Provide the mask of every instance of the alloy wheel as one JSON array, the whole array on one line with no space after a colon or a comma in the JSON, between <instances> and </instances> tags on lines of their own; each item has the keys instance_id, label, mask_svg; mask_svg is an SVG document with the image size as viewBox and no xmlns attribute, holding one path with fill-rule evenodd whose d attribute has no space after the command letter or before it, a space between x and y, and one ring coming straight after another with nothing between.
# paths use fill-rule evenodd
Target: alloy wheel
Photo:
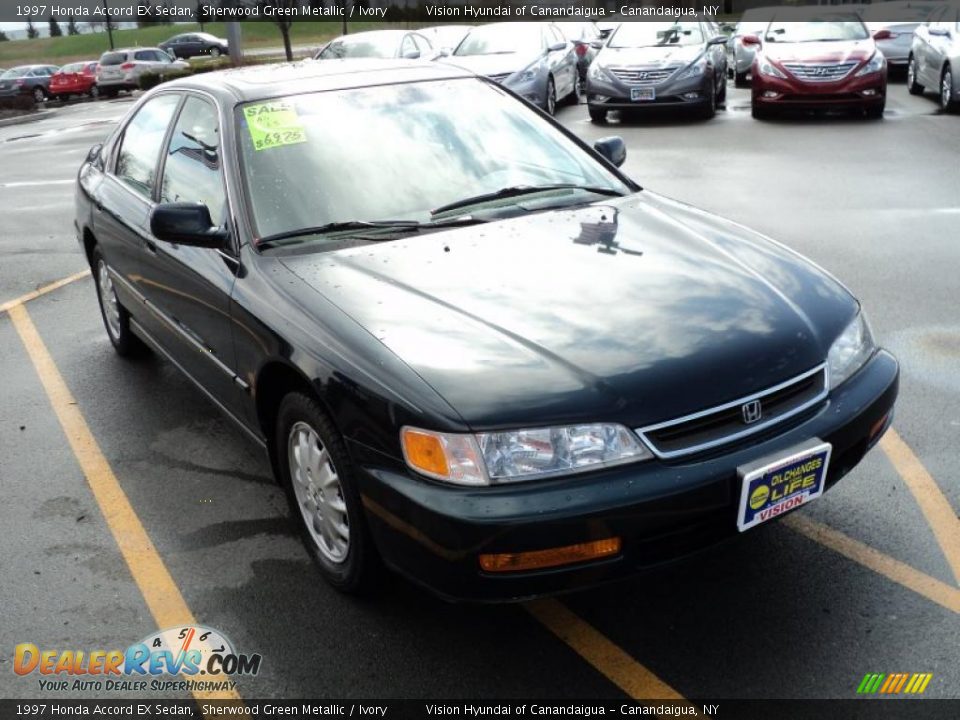
<instances>
[{"instance_id":1,"label":"alloy wheel","mask_svg":"<svg viewBox=\"0 0 960 720\"><path fill-rule=\"evenodd\" d=\"M97 277L97 285L107 329L114 341L119 341L121 334L121 319L119 302L106 264L102 259L98 262Z\"/></svg>"},{"instance_id":2,"label":"alloy wheel","mask_svg":"<svg viewBox=\"0 0 960 720\"><path fill-rule=\"evenodd\" d=\"M556 91L554 82L551 77L548 81L547 91L546 108L547 113L552 116L555 114L556 104Z\"/></svg>"},{"instance_id":3,"label":"alloy wheel","mask_svg":"<svg viewBox=\"0 0 960 720\"><path fill-rule=\"evenodd\" d=\"M952 76L952 71L948 67L943 74L941 81L941 96L940 100L941 108L946 111L950 109L952 102L953 89Z\"/></svg>"},{"instance_id":4,"label":"alloy wheel","mask_svg":"<svg viewBox=\"0 0 960 720\"><path fill-rule=\"evenodd\" d=\"M288 456L292 487L306 527L310 536L323 557L334 564L341 564L346 560L350 546L350 530L346 504L338 472L329 452L314 429L305 422L299 421L291 427L288 439Z\"/></svg>"},{"instance_id":5,"label":"alloy wheel","mask_svg":"<svg viewBox=\"0 0 960 720\"><path fill-rule=\"evenodd\" d=\"M45 100L46 96L43 90L39 87L34 89L33 94L34 99L37 103L41 103Z\"/></svg>"}]
</instances>

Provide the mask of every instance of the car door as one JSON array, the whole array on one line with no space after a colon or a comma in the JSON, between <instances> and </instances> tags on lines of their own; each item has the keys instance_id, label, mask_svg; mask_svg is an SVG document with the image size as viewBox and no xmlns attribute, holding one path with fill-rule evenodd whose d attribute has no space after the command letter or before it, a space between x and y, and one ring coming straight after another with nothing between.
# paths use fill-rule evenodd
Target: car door
<instances>
[{"instance_id":1,"label":"car door","mask_svg":"<svg viewBox=\"0 0 960 720\"><path fill-rule=\"evenodd\" d=\"M183 39L181 47L181 57L186 58L190 58L202 54L203 48L203 44L201 38L196 35L189 35L184 38Z\"/></svg>"},{"instance_id":2,"label":"car door","mask_svg":"<svg viewBox=\"0 0 960 720\"><path fill-rule=\"evenodd\" d=\"M186 246L163 241L150 235L145 243L140 272L144 298L151 313L151 330L173 360L223 406L233 412L240 400L239 386L234 377L235 360L230 317L230 298L239 265L233 247L219 250ZM227 228L229 213L224 179L220 128L216 104L205 96L187 94L173 126L162 155L156 198L158 203L201 202L207 206L215 225Z\"/></svg>"},{"instance_id":3,"label":"car door","mask_svg":"<svg viewBox=\"0 0 960 720\"><path fill-rule=\"evenodd\" d=\"M946 15L946 7L941 7L933 11L925 24L916 33L919 40L919 47L914 51L917 64L918 83L928 86L932 84L935 86L939 83L939 79L932 70L934 66L936 53L935 46L937 38L931 31L939 26L939 21Z\"/></svg>"},{"instance_id":4,"label":"car door","mask_svg":"<svg viewBox=\"0 0 960 720\"><path fill-rule=\"evenodd\" d=\"M556 26L551 23L544 27L544 43L548 49L547 62L555 79L557 96L558 100L565 97L573 91L577 79L576 58L573 46ZM564 46L563 50L549 51L549 47L553 46L562 42Z\"/></svg>"},{"instance_id":5,"label":"car door","mask_svg":"<svg viewBox=\"0 0 960 720\"><path fill-rule=\"evenodd\" d=\"M707 46L706 50L714 70L715 87L719 90L721 88L721 84L726 82L726 49L725 45L716 44L718 45ZM716 24L707 22L701 22L701 29L705 43L715 38L722 36L722 33Z\"/></svg>"},{"instance_id":6,"label":"car door","mask_svg":"<svg viewBox=\"0 0 960 720\"><path fill-rule=\"evenodd\" d=\"M930 33L927 66L930 87L939 88L942 69L949 55L950 50L953 43L955 22L952 8L945 8L939 20L930 28L934 31Z\"/></svg>"},{"instance_id":7,"label":"car door","mask_svg":"<svg viewBox=\"0 0 960 720\"><path fill-rule=\"evenodd\" d=\"M106 169L102 181L91 192L93 203L93 232L110 269L120 280L114 283L121 301L136 317L143 318L143 296L140 281L141 261L148 235L148 213L152 209L158 164L163 143L182 96L178 93L165 93L157 95L140 107L124 128L105 163Z\"/></svg>"}]
</instances>

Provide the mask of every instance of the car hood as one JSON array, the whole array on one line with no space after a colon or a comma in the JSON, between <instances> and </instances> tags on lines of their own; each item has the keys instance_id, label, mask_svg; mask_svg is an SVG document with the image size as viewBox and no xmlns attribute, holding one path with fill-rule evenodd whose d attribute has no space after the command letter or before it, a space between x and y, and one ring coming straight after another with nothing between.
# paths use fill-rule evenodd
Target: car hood
<instances>
[{"instance_id":1,"label":"car hood","mask_svg":"<svg viewBox=\"0 0 960 720\"><path fill-rule=\"evenodd\" d=\"M619 66L672 67L689 64L698 58L704 51L704 47L700 45L693 46L678 46L623 48L610 47L603 49L596 60L605 65Z\"/></svg>"},{"instance_id":2,"label":"car hood","mask_svg":"<svg viewBox=\"0 0 960 720\"><path fill-rule=\"evenodd\" d=\"M539 56L535 53L523 52L512 53L462 56L448 56L444 62L484 76L497 75L512 73L522 70L537 60Z\"/></svg>"},{"instance_id":3,"label":"car hood","mask_svg":"<svg viewBox=\"0 0 960 720\"><path fill-rule=\"evenodd\" d=\"M872 56L875 51L876 47L872 38L859 41L841 42L771 43L765 43L763 47L763 55L778 62L810 62L839 63L851 61L863 61Z\"/></svg>"},{"instance_id":4,"label":"car hood","mask_svg":"<svg viewBox=\"0 0 960 720\"><path fill-rule=\"evenodd\" d=\"M839 283L795 254L739 226L645 191L624 199L326 253L284 257L287 268L355 320L437 391L472 429L609 420L636 427L714 406L777 384L823 363L830 345L857 311L857 303Z\"/></svg>"}]
</instances>

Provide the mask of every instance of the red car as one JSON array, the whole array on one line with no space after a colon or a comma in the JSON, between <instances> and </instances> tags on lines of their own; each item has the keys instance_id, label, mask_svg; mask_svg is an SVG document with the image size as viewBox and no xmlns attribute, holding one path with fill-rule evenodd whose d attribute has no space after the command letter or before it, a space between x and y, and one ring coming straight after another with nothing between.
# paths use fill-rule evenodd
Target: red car
<instances>
[{"instance_id":1,"label":"red car","mask_svg":"<svg viewBox=\"0 0 960 720\"><path fill-rule=\"evenodd\" d=\"M880 30L873 37L857 14L850 12L821 13L815 16L808 12L800 17L814 18L796 22L797 8L777 13L761 35L745 35L741 42L757 47L752 69L752 113L755 118L764 118L779 109L797 108L808 109L847 109L863 111L868 117L882 118L885 105L887 82L887 63L874 41L889 36L889 31Z\"/></svg>"},{"instance_id":2,"label":"red car","mask_svg":"<svg viewBox=\"0 0 960 720\"><path fill-rule=\"evenodd\" d=\"M51 77L49 88L50 96L65 98L71 95L88 95L94 98L99 97L96 74L99 63L95 61L85 61L65 65Z\"/></svg>"}]
</instances>

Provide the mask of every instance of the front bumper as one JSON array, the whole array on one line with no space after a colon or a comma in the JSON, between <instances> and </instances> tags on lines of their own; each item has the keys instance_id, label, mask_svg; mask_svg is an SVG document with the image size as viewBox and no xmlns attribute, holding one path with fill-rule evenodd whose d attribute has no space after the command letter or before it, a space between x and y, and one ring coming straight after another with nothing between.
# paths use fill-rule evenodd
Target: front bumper
<instances>
[{"instance_id":1,"label":"front bumper","mask_svg":"<svg viewBox=\"0 0 960 720\"><path fill-rule=\"evenodd\" d=\"M653 87L655 99L651 101L634 101L630 100L631 86L620 81L607 78L588 77L586 89L587 93L587 103L591 108L613 110L642 111L657 108L699 107L710 102L710 81L712 71L702 75L680 80L669 79Z\"/></svg>"},{"instance_id":2,"label":"front bumper","mask_svg":"<svg viewBox=\"0 0 960 720\"><path fill-rule=\"evenodd\" d=\"M883 104L885 100L887 81L885 71L859 77L852 75L837 82L803 82L792 78L782 79L761 74L754 68L752 75L752 101L755 106L807 109L828 108L859 108L863 109Z\"/></svg>"},{"instance_id":3,"label":"front bumper","mask_svg":"<svg viewBox=\"0 0 960 720\"><path fill-rule=\"evenodd\" d=\"M494 488L456 488L415 477L362 445L351 443L350 450L359 468L360 489L374 541L387 564L417 583L449 599L504 601L569 591L636 574L645 569L681 558L736 534L740 484L737 468L816 437L831 443L834 448L826 482L828 489L855 466L880 436L877 423L889 422L898 391L899 369L895 358L881 350L856 374L817 408L776 428L777 435L751 439L722 453L669 462L653 461L573 477ZM610 559L540 571L488 574L479 568L478 554L532 551L612 537L622 538L622 552Z\"/></svg>"}]
</instances>

